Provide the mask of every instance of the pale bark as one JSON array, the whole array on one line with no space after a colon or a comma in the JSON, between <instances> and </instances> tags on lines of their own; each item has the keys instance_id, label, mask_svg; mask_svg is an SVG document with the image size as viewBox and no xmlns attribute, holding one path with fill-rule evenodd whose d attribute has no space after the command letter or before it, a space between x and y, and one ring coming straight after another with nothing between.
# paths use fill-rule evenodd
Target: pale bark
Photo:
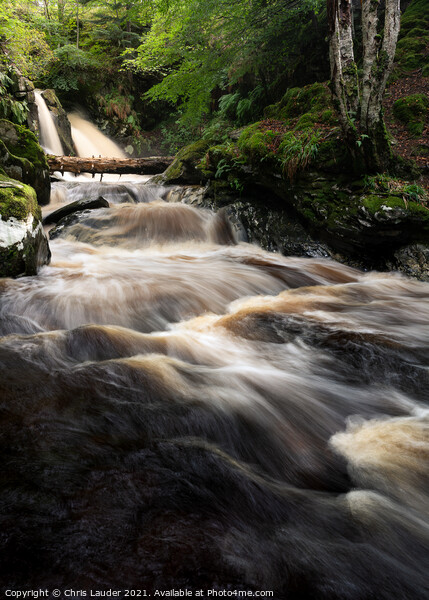
<instances>
[{"instance_id":1,"label":"pale bark","mask_svg":"<svg viewBox=\"0 0 429 600\"><path fill-rule=\"evenodd\" d=\"M360 90L360 96L355 82L357 78L353 52L351 0L327 0L328 16L330 31L330 50L331 78L333 93L336 100L341 124L353 155L357 153L353 144L362 149L367 163L373 162L375 166L389 163L391 153L382 115L382 100L388 78L392 70L400 24L400 0L386 0L385 5L384 31L379 33L378 13L380 0L362 0L362 22L363 68Z\"/></svg>"},{"instance_id":2,"label":"pale bark","mask_svg":"<svg viewBox=\"0 0 429 600\"><path fill-rule=\"evenodd\" d=\"M353 42L352 11L351 0L328 0L328 13L330 21L330 56L331 78L335 95L339 104L339 110L341 123L346 132L351 126L351 118L356 114L359 103L359 95L356 64L354 59Z\"/></svg>"},{"instance_id":3,"label":"pale bark","mask_svg":"<svg viewBox=\"0 0 429 600\"><path fill-rule=\"evenodd\" d=\"M387 0L386 5L384 32L382 45L378 55L374 70L374 79L376 83L373 87L368 106L367 121L367 126L369 131L380 118L380 115L383 97L388 79L392 71L396 47L400 26L400 0Z\"/></svg>"},{"instance_id":4,"label":"pale bark","mask_svg":"<svg viewBox=\"0 0 429 600\"><path fill-rule=\"evenodd\" d=\"M361 109L361 120L366 130L368 112L371 96L373 92L375 81L373 76L373 72L379 46L379 38L377 34L378 16L379 0L363 0L362 5L362 28L363 60L362 88Z\"/></svg>"},{"instance_id":5,"label":"pale bark","mask_svg":"<svg viewBox=\"0 0 429 600\"><path fill-rule=\"evenodd\" d=\"M88 158L64 156L48 156L48 162L51 172L59 171L63 173L64 171L78 174L83 172L95 174L96 173L109 173L124 174L128 173L149 174L157 174L163 172L171 164L174 159L172 156L152 157L134 159L96 158Z\"/></svg>"}]
</instances>

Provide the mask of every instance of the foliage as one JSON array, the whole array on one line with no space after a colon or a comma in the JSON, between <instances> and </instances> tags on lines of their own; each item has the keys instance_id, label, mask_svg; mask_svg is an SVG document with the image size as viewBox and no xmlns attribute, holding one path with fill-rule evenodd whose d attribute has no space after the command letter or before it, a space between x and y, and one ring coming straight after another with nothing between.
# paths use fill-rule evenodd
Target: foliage
<instances>
[{"instance_id":1,"label":"foliage","mask_svg":"<svg viewBox=\"0 0 429 600\"><path fill-rule=\"evenodd\" d=\"M296 134L292 132L288 132L284 137L279 147L279 154L282 165L282 170L284 174L289 180L293 180L297 172L306 168L316 157L319 150L321 140L323 136L323 132L317 129L313 130L310 129L299 134Z\"/></svg>"},{"instance_id":2,"label":"foliage","mask_svg":"<svg viewBox=\"0 0 429 600\"><path fill-rule=\"evenodd\" d=\"M46 79L49 87L65 92L72 90L79 90L87 83L87 79L89 75L95 76L97 72L97 62L89 53L82 50L71 44L67 44L55 50L54 55L56 60L51 69Z\"/></svg>"},{"instance_id":3,"label":"foliage","mask_svg":"<svg viewBox=\"0 0 429 600\"><path fill-rule=\"evenodd\" d=\"M43 33L36 28L34 22L34 6L30 3L24 3L17 0L3 0L0 9L0 40L9 57L24 75L32 79L36 79L46 73L52 57L52 52Z\"/></svg>"},{"instance_id":4,"label":"foliage","mask_svg":"<svg viewBox=\"0 0 429 600\"><path fill-rule=\"evenodd\" d=\"M161 149L169 155L174 155L182 148L201 138L201 132L199 128L193 127L182 123L181 119L179 117L176 121L162 124L160 129L161 129L162 138Z\"/></svg>"},{"instance_id":5,"label":"foliage","mask_svg":"<svg viewBox=\"0 0 429 600\"><path fill-rule=\"evenodd\" d=\"M296 32L300 30L300 20L307 21L310 10L316 10L323 3L318 0L304 0L300 2L289 0L254 1L240 0L233 3L229 0L172 0L168 2L157 0L154 4L155 10L150 30L143 39L137 55L129 60L128 64L147 74L155 74L162 80L148 91L150 99L164 99L174 104L183 104L182 120L195 123L203 114L209 111L213 91L217 89L224 90L233 85L246 88L246 78L249 78L249 91L243 90L237 97L234 90L230 90L220 105L222 116L237 117L239 122L244 123L252 119L258 98L249 96L250 90L259 86L268 95L270 85L286 68L288 49L296 43Z\"/></svg>"},{"instance_id":6,"label":"foliage","mask_svg":"<svg viewBox=\"0 0 429 600\"><path fill-rule=\"evenodd\" d=\"M6 71L0 70L0 119L6 119L18 124L23 124L26 122L28 111L28 106L26 101L19 101L14 98L12 91L13 81Z\"/></svg>"},{"instance_id":7,"label":"foliage","mask_svg":"<svg viewBox=\"0 0 429 600\"><path fill-rule=\"evenodd\" d=\"M267 162L272 168L277 169L288 179L292 181L298 172L304 169L316 158L322 141L327 136L325 132L317 128L309 128L302 131L285 130L283 124L269 121L256 123L245 129L238 140L238 147L245 157L255 166L262 166Z\"/></svg>"}]
</instances>

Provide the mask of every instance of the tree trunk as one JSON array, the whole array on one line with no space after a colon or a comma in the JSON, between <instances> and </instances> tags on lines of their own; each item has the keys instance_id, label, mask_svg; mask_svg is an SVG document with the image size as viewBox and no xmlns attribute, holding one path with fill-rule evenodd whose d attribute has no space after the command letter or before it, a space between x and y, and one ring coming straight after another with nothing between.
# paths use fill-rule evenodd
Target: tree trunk
<instances>
[{"instance_id":1,"label":"tree trunk","mask_svg":"<svg viewBox=\"0 0 429 600\"><path fill-rule=\"evenodd\" d=\"M378 32L380 0L362 0L362 29L363 59L362 78L359 92L356 65L353 50L351 0L327 0L329 28L331 75L331 84L346 142L353 157L363 162L368 170L387 170L392 160L392 154L382 113L382 101L388 78L392 70L400 23L400 0L386 0L383 36Z\"/></svg>"},{"instance_id":2,"label":"tree trunk","mask_svg":"<svg viewBox=\"0 0 429 600\"><path fill-rule=\"evenodd\" d=\"M329 26L331 82L339 113L341 125L347 137L354 133L354 125L353 121L356 116L359 104L359 93L357 73L357 68L354 58L352 28L352 13L351 0L327 0Z\"/></svg>"},{"instance_id":3,"label":"tree trunk","mask_svg":"<svg viewBox=\"0 0 429 600\"><path fill-rule=\"evenodd\" d=\"M383 39L377 32L378 17L377 10L372 7L379 2L365 0L363 4L367 13L366 20L363 16L364 52L364 67L362 101L360 120L362 132L368 136L366 144L372 155L371 159L381 168L387 168L392 159L392 153L383 117L382 106L382 101L388 78L392 70L400 24L400 0L386 0Z\"/></svg>"},{"instance_id":4,"label":"tree trunk","mask_svg":"<svg viewBox=\"0 0 429 600\"><path fill-rule=\"evenodd\" d=\"M129 173L146 174L157 174L163 172L174 160L174 156L151 157L134 159L96 158L88 158L64 156L53 156L49 155L47 160L51 171L72 172L76 174L83 173L102 173L125 174Z\"/></svg>"}]
</instances>

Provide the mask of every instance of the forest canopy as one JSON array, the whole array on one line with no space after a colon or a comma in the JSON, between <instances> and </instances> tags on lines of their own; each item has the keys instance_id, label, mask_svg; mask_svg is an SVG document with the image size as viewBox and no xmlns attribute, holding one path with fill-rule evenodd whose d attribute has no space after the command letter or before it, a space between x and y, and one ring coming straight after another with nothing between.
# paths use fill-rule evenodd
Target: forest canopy
<instances>
[{"instance_id":1,"label":"forest canopy","mask_svg":"<svg viewBox=\"0 0 429 600\"><path fill-rule=\"evenodd\" d=\"M235 98L235 105L242 101L239 112L244 121L252 116L258 104L269 103L301 61L300 44L324 43L324 32L318 32L317 17L325 2L319 0L205 0L163 0L124 2L114 0L101 3L94 0L46 0L37 2L26 0L6 0L0 8L0 37L2 45L24 74L46 86L65 92L78 89L81 81L94 78L94 88L114 70L149 78L151 83L146 95L149 99L166 101L172 105L181 107L185 120L196 121L209 110L214 94L218 98L240 88L240 96Z\"/></svg>"}]
</instances>

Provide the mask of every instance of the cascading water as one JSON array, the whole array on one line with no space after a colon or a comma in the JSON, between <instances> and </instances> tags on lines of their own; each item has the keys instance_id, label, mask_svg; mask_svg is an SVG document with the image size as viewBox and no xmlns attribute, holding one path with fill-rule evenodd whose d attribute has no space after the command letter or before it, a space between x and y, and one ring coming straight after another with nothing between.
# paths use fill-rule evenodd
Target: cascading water
<instances>
[{"instance_id":1,"label":"cascading water","mask_svg":"<svg viewBox=\"0 0 429 600\"><path fill-rule=\"evenodd\" d=\"M422 600L427 597L429 426L428 399L429 286L395 274L363 273L328 260L284 257L239 241L225 215L162 200L165 191L149 184L111 186L109 207L78 215L51 240L52 262L35 277L0 281L1 446L3 459L2 534L0 570L3 589L40 589L118 591L117 597L186 590L203 590L203 598L216 597L212 590L238 597L240 592L272 592L276 600ZM107 194L107 184L57 183L55 202Z\"/></svg>"},{"instance_id":2,"label":"cascading water","mask_svg":"<svg viewBox=\"0 0 429 600\"><path fill-rule=\"evenodd\" d=\"M39 119L40 141L42 147L46 153L62 156L64 153L62 146L52 114L49 110L43 97L39 90L35 90L35 100L38 110Z\"/></svg>"},{"instance_id":3,"label":"cascading water","mask_svg":"<svg viewBox=\"0 0 429 600\"><path fill-rule=\"evenodd\" d=\"M125 158L126 156L119 146L106 136L94 125L77 113L69 113L68 117L71 124L72 137L75 145L78 156L83 157L99 156L103 157L118 158Z\"/></svg>"}]
</instances>

